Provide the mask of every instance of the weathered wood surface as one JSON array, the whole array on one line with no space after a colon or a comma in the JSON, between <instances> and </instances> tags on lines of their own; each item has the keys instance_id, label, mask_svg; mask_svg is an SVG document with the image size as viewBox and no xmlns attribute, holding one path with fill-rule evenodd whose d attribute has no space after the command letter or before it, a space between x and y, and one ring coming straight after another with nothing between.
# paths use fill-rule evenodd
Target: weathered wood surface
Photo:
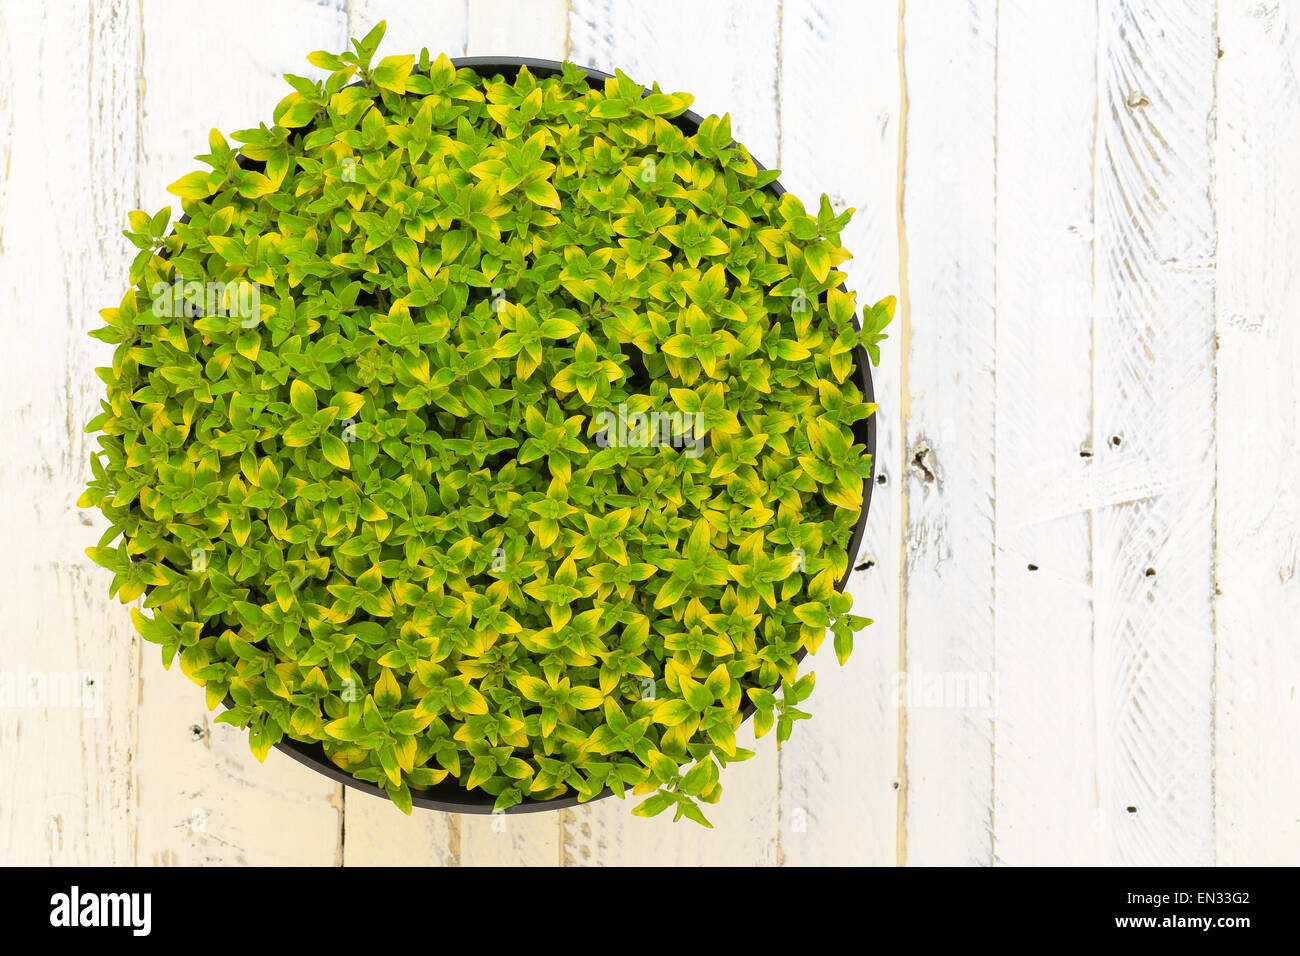
<instances>
[{"instance_id":1,"label":"weathered wood surface","mask_svg":"<svg viewBox=\"0 0 1300 956\"><path fill-rule=\"evenodd\" d=\"M37 697L0 700L0 861L12 863L424 865L1300 863L1298 688L1300 684L1300 502L1297 498L1300 340L1295 223L1300 221L1299 9L1288 2L941 0L439 0L433 3L74 0L42 5L0 0L0 281L5 339L0 425L9 442L0 467L0 579L8 626L0 638L0 679ZM736 134L801 197L855 207L849 284L871 298L898 293L900 310L876 377L880 443L872 515L851 588L870 625L842 670L828 648L805 665L819 673L813 717L778 755L771 737L755 744L756 759L729 768L713 831L633 818L617 799L549 815L401 815L385 802L337 786L275 752L259 765L238 732L213 722L198 690L134 638L126 610L106 597L107 578L82 555L103 521L75 507L91 447L80 426L93 413L108 349L83 334L118 297L131 250L118 233L131 208L157 209L214 126L226 132L269 118L285 71L305 72L310 49L336 49L385 17L386 49L560 57L695 94L698 112L730 112Z\"/></svg>"}]
</instances>

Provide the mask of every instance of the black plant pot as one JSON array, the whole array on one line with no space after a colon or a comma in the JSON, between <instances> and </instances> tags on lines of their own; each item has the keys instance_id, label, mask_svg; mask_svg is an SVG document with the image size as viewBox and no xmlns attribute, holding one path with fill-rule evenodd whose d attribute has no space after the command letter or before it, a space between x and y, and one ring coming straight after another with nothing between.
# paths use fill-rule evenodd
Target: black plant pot
<instances>
[{"instance_id":1,"label":"black plant pot","mask_svg":"<svg viewBox=\"0 0 1300 956\"><path fill-rule=\"evenodd\" d=\"M488 814L492 812L495 798L482 790L467 791L456 779L448 777L439 784L422 790L411 790L413 806L443 812ZM378 785L358 779L332 762L321 745L284 738L274 746L296 761L346 786L387 799L387 792ZM861 545L867 519L874 480L874 466L876 447L876 415L854 423L855 443L864 444L872 458L872 472L863 484L862 509L848 547L848 567L836 590L843 591L853 570L852 563ZM527 58L482 57L462 57L451 59L456 68L470 68L486 78L500 74L510 79L525 65L534 75L547 76L562 72L562 63L552 60ZM578 796L572 794L547 800L526 800L506 811L511 814L558 810L578 805ZM869 359L860 345L854 352L859 386L866 402L874 402L874 396ZM689 135L697 131L703 117L687 111L671 121ZM591 68L583 67L591 86L602 85L611 75ZM741 707L742 717L747 720L757 708L746 698ZM778 196L786 192L779 182L774 181L765 187ZM601 799L614 793L608 788L593 799ZM795 658L801 660L807 652L800 650ZM227 697L225 706L234 707L234 701ZM854 327L861 328L855 315Z\"/></svg>"}]
</instances>

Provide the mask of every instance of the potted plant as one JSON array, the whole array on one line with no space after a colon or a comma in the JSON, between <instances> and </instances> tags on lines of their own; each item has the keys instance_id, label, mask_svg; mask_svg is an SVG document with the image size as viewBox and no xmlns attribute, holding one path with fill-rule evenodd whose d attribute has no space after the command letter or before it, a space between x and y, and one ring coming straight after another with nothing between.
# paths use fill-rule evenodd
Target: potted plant
<instances>
[{"instance_id":1,"label":"potted plant","mask_svg":"<svg viewBox=\"0 0 1300 956\"><path fill-rule=\"evenodd\" d=\"M859 309L836 267L848 256L838 239L852 211L808 210L732 140L727 119L689 114L690 98L562 63L391 56L372 63L383 24L345 54L312 53L324 82L295 77L270 126L236 132L237 148L213 130L207 167L172 184L186 213L169 233L170 211L132 214L127 236L139 249L126 295L94 335L116 346L101 412L87 427L101 433L83 506L100 506L111 525L89 556L114 573L111 591L152 611L131 611L139 632L227 709L216 719L246 728L259 760L274 745L352 785L386 793L400 809L545 810L629 789L647 797L634 812L706 820L698 804L719 799L721 766L752 755L734 740L744 718L786 740L814 683L797 665L830 632L842 663L861 625L842 589L867 515L874 439L869 368L894 300Z\"/></svg>"}]
</instances>

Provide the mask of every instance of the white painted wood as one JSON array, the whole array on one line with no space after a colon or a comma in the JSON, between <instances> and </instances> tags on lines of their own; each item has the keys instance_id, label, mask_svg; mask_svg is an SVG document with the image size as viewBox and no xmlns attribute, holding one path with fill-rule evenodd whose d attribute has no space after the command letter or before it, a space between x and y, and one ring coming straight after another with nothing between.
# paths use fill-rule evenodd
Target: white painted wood
<instances>
[{"instance_id":1,"label":"white painted wood","mask_svg":"<svg viewBox=\"0 0 1300 956\"><path fill-rule=\"evenodd\" d=\"M436 0L432 3L77 0L40 6L0 0L0 296L5 301L0 413L9 451L0 468L0 591L10 626L0 638L0 675L90 675L101 694L83 709L0 706L0 861L7 863L297 863L357 865L1299 863L1300 827L1294 807L1300 752L1294 741L1300 666L1295 429L1300 418L1300 337L1292 234L1300 208L1300 97L1293 74L1300 26L1293 4L1252 2L842 0ZM823 191L860 211L848 235L850 286L869 298L899 292L899 316L876 375L882 472L853 591L871 618L844 670L823 651L813 715L779 755L768 737L755 760L728 768L713 830L636 818L617 799L552 814L491 817L398 812L384 801L339 787L277 753L258 765L240 731L212 724L200 691L134 637L126 609L107 598L107 575L82 556L104 522L75 508L91 446L80 428L94 411L110 349L83 336L120 293L132 250L118 234L129 209L178 205L164 187L192 167L212 125L229 132L267 118L311 49L338 49L385 18L385 51L536 55L571 60L695 94L697 112L730 112L737 137L810 203ZM996 679L996 715L953 699L926 700L934 675ZM891 686L900 669L912 674L912 698L899 708Z\"/></svg>"},{"instance_id":2,"label":"white painted wood","mask_svg":"<svg viewBox=\"0 0 1300 956\"><path fill-rule=\"evenodd\" d=\"M164 673L154 645L144 647L137 750L139 812L138 858L141 863L331 864L340 861L341 787L276 751L262 765L250 754L245 733L213 722L202 691L175 668ZM207 151L208 131L214 126L226 134L270 120L275 104L290 90L280 77L283 72L312 73L305 55L315 49L343 49L348 20L342 2L323 5L303 1L270 5L249 0L218 6L197 2L146 1L142 7L144 34L142 144L139 202L150 212L170 204L178 217L180 204L165 186L198 165L191 157ZM195 58L211 58L228 65L219 71L195 68ZM244 29L247 23L259 23L257 31Z\"/></svg>"},{"instance_id":3,"label":"white painted wood","mask_svg":"<svg viewBox=\"0 0 1300 956\"><path fill-rule=\"evenodd\" d=\"M1059 490L1089 474L1092 425L1093 151L1097 103L1095 47L1089 42L1043 42L1046 37L1094 38L1097 32L1095 7L1080 3L1046 5L1025 0L999 3L997 31L995 423L996 508L995 699L980 704L994 707L993 849L995 862L1013 865L1096 863L1105 816L1097 804L1096 771L1097 742L1092 687L1091 515L1085 507L1054 515L1050 504Z\"/></svg>"},{"instance_id":4,"label":"white painted wood","mask_svg":"<svg viewBox=\"0 0 1300 956\"><path fill-rule=\"evenodd\" d=\"M570 57L574 62L608 72L620 69L647 87L657 81L661 87L694 95L693 111L701 115L730 113L734 135L765 165L775 166L779 144L779 116L776 102L779 48L779 5L771 0L714 0L708 3L678 0L572 0L570 18Z\"/></svg>"},{"instance_id":5,"label":"white painted wood","mask_svg":"<svg viewBox=\"0 0 1300 956\"><path fill-rule=\"evenodd\" d=\"M902 42L907 119L903 215L907 247L904 376L908 473L903 493L906 575L903 616L907 680L904 705L906 761L904 839L900 861L917 864L989 864L993 857L993 720L986 711L958 706L956 695L925 694L929 674L955 689L995 673L994 561L995 297L994 188L996 3L976 2L957 7L932 1L905 4Z\"/></svg>"},{"instance_id":6,"label":"white painted wood","mask_svg":"<svg viewBox=\"0 0 1300 956\"><path fill-rule=\"evenodd\" d=\"M247 732L215 722L203 705L202 691L176 670L164 672L152 644L146 646L138 721L138 784L139 791L137 864L144 865L334 865L340 862L342 807L337 784L273 749L262 764L248 751Z\"/></svg>"},{"instance_id":7,"label":"white painted wood","mask_svg":"<svg viewBox=\"0 0 1300 956\"><path fill-rule=\"evenodd\" d=\"M1104 813L1103 858L1110 863L1207 864L1214 860L1212 739L1214 499L1214 214L1211 206L1213 81L1216 56L1213 7L1209 2L1158 6L1107 2L1100 6L1098 56L1098 138L1095 172L1095 262L1097 314L1094 339L1094 448L1107 461L1172 477L1178 483L1161 494L1097 510L1093 546L1096 622L1093 682L1099 737L1099 804Z\"/></svg>"},{"instance_id":8,"label":"white painted wood","mask_svg":"<svg viewBox=\"0 0 1300 956\"><path fill-rule=\"evenodd\" d=\"M673 823L671 811L649 820L631 815L631 808L645 798L628 795L626 800L610 797L563 813L562 858L565 865L638 866L767 866L779 863L777 835L778 786L777 759L774 734L755 741L750 723L737 732L737 746L753 750L757 755L747 761L732 764L722 770L722 797L716 805L701 805L713 828L709 830L687 820Z\"/></svg>"},{"instance_id":9,"label":"white painted wood","mask_svg":"<svg viewBox=\"0 0 1300 956\"><path fill-rule=\"evenodd\" d=\"M779 855L787 865L893 865L898 856L898 707L891 688L898 669L898 589L900 577L900 538L897 487L902 468L898 334L883 343L881 367L872 370L878 413L877 473L867 531L850 585L856 612L876 621L857 635L850 662L841 668L828 641L803 670L816 669L817 685L810 703L814 719L800 723L780 754ZM813 208L825 191L837 209L857 209L842 240L855 257L843 265L861 306L899 292L898 199L900 95L898 60L899 10L893 3L850 4L787 0L781 5L780 120L782 183ZM829 48L854 51L852 56L826 56Z\"/></svg>"},{"instance_id":10,"label":"white painted wood","mask_svg":"<svg viewBox=\"0 0 1300 956\"><path fill-rule=\"evenodd\" d=\"M455 815L415 809L411 817L406 817L386 799L350 788L343 788L342 797L344 825L340 837L342 866L460 866L459 834Z\"/></svg>"},{"instance_id":11,"label":"white painted wood","mask_svg":"<svg viewBox=\"0 0 1300 956\"><path fill-rule=\"evenodd\" d=\"M410 53L418 56L421 49L427 47L435 59L440 52L452 56L463 55L466 49L468 25L468 8L466 0L424 0L418 3L396 4L372 0L348 0L348 19L350 36L361 38L382 19L386 24L385 36L377 56Z\"/></svg>"},{"instance_id":12,"label":"white painted wood","mask_svg":"<svg viewBox=\"0 0 1300 956\"><path fill-rule=\"evenodd\" d=\"M564 0L532 0L524 4L512 0L471 0L468 9L467 39L470 55L528 56L561 60L566 58L569 41L569 10Z\"/></svg>"},{"instance_id":13,"label":"white painted wood","mask_svg":"<svg viewBox=\"0 0 1300 956\"><path fill-rule=\"evenodd\" d=\"M1291 159L1300 145L1300 95L1294 71L1300 56L1300 10L1289 4L1266 5L1227 0L1220 4L1215 187L1218 244L1217 333L1217 574L1221 593L1216 602L1215 814L1216 862L1229 865L1294 865L1300 855L1300 820L1295 811L1300 762L1294 731L1300 711L1300 580L1296 576L1300 539L1300 503L1294 483L1300 464L1294 436L1300 428L1296 397L1300 392L1300 330L1296 324L1300 285L1291 236L1300 220L1300 171Z\"/></svg>"},{"instance_id":14,"label":"white painted wood","mask_svg":"<svg viewBox=\"0 0 1300 956\"><path fill-rule=\"evenodd\" d=\"M74 505L90 473L88 455L96 445L81 429L97 410L102 384L92 369L109 361L111 349L85 336L99 324L97 309L119 299L130 254L117 239L135 190L138 25L132 3L71 2L50 7L7 3L0 11L0 298L5 304L0 320L6 347L0 351L0 428L6 439L0 471L0 521L6 544L0 551L0 592L6 623L0 643L0 860L7 864L125 864L131 862L137 818L132 787L133 725L137 678L135 639L126 611L108 598L108 579L83 553L107 527L97 511L81 511Z\"/></svg>"}]
</instances>

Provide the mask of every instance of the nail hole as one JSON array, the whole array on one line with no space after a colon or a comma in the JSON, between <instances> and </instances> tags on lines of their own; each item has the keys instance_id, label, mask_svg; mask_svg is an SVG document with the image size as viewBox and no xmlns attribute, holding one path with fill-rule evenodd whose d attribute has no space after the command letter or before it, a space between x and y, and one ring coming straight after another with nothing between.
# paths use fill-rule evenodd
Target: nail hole
<instances>
[{"instance_id":1,"label":"nail hole","mask_svg":"<svg viewBox=\"0 0 1300 956\"><path fill-rule=\"evenodd\" d=\"M1131 805L1126 807L1127 812L1134 815L1137 811L1137 807Z\"/></svg>"},{"instance_id":2,"label":"nail hole","mask_svg":"<svg viewBox=\"0 0 1300 956\"><path fill-rule=\"evenodd\" d=\"M887 478L884 473L880 473L876 479L877 484L882 485L887 484Z\"/></svg>"},{"instance_id":3,"label":"nail hole","mask_svg":"<svg viewBox=\"0 0 1300 956\"><path fill-rule=\"evenodd\" d=\"M1114 447L1118 447L1122 444L1122 440L1121 436L1117 435L1113 435L1110 440L1110 444Z\"/></svg>"},{"instance_id":4,"label":"nail hole","mask_svg":"<svg viewBox=\"0 0 1300 956\"><path fill-rule=\"evenodd\" d=\"M873 559L867 559L867 560L858 565L855 566L854 570L861 571L869 570L876 565Z\"/></svg>"},{"instance_id":5,"label":"nail hole","mask_svg":"<svg viewBox=\"0 0 1300 956\"><path fill-rule=\"evenodd\" d=\"M1029 563L1026 568L1031 572L1039 570L1039 566L1034 563Z\"/></svg>"},{"instance_id":6,"label":"nail hole","mask_svg":"<svg viewBox=\"0 0 1300 956\"><path fill-rule=\"evenodd\" d=\"M1152 577L1156 575L1156 570L1152 567L1148 567L1145 571L1145 576Z\"/></svg>"}]
</instances>

